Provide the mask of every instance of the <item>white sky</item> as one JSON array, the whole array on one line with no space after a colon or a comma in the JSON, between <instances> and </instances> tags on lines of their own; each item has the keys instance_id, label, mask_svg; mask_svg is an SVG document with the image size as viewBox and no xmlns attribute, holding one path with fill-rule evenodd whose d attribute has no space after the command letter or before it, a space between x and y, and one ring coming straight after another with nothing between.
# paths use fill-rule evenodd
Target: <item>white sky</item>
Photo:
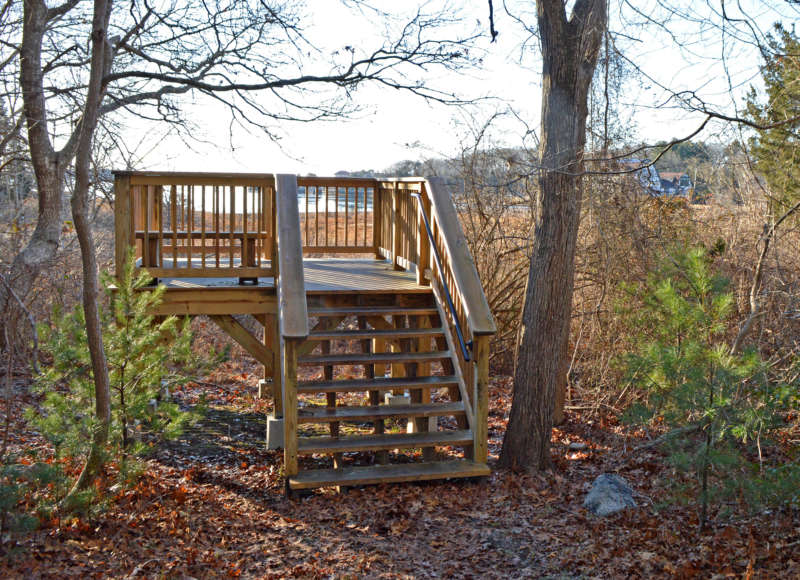
<instances>
[{"instance_id":1,"label":"white sky","mask_svg":"<svg viewBox=\"0 0 800 580\"><path fill-rule=\"evenodd\" d=\"M414 95L372 86L359 89L355 96L362 109L352 120L306 124L285 123L278 128L283 137L280 147L262 136L236 128L231 149L227 112L217 104L201 100L191 108L190 115L203 129L201 138L208 143L191 143L191 149L178 138L164 135L164 127L152 126L135 138L133 129L129 143L142 140L136 151L142 158L140 169L198 171L242 171L332 174L338 170L383 169L400 160L456 155L468 137L470 123L480 122L496 112L513 110L517 118L507 114L492 133L492 142L515 146L521 144L525 125L538 129L541 87L537 40L533 39L524 49L525 31L502 10L503 2L496 2L496 24L501 36L493 45L484 37L477 48L486 52L482 68L460 74L439 72L429 79L433 86L454 89L465 97L490 97L489 101L466 112L453 107L427 103ZM720 42L720 29L709 27L723 23L703 2L673 2L687 14L668 20L665 27L639 27L646 18L663 18L654 0L635 3L642 14L632 13L629 5L611 0L611 20L620 48L646 75L628 83L622 99L632 110L638 138L650 142L688 134L699 125L699 117L674 106L663 89L697 91L724 113L734 113L734 103L741 105L746 87L757 81L759 60L755 47L744 42ZM368 47L379 42L367 17L353 13L332 0L308 0L307 37L328 52L347 44ZM768 4L754 0L742 2L763 32L775 21L798 16L780 0ZM462 11L466 29L478 24L481 32L488 33L487 0L469 0ZM526 20L533 23L533 1L506 1L518 16L527 10ZM720 54L728 54L728 72L721 65ZM398 2L386 2L387 9L397 11ZM729 96L729 83L736 88L734 99ZM686 46L678 50L675 39ZM419 3L409 2L402 5L407 8Z\"/></svg>"}]
</instances>

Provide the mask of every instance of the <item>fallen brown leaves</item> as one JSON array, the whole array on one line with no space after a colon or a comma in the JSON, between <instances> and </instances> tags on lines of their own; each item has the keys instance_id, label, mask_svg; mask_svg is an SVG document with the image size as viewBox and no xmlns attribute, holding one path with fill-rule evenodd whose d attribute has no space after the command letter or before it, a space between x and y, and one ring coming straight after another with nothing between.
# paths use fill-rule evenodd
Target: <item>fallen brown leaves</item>
<instances>
[{"instance_id":1,"label":"fallen brown leaves","mask_svg":"<svg viewBox=\"0 0 800 580\"><path fill-rule=\"evenodd\" d=\"M147 471L135 487L112 496L108 511L91 521L74 518L54 522L19 541L18 551L0 565L1 577L85 578L186 577L328 578L341 576L378 578L441 577L475 578L562 577L639 578L666 577L691 578L786 578L800 570L800 526L794 514L779 512L719 523L706 533L699 532L693 506L655 507L666 499L666 483L671 476L657 452L648 450L622 460L626 450L637 445L610 418L590 422L571 414L567 423L553 432L555 469L552 473L534 476L497 471L483 482L448 482L367 487L338 494L326 489L295 501L284 498L280 454L263 450L263 417L254 411L254 375L239 367L227 369L237 379L220 377L209 414L202 423L149 459ZM583 497L597 474L616 469L634 485L640 508L601 520L582 508ZM510 379L497 377L491 386L490 451L495 459L500 447L510 398ZM190 402L211 386L197 386L178 394Z\"/></svg>"}]
</instances>

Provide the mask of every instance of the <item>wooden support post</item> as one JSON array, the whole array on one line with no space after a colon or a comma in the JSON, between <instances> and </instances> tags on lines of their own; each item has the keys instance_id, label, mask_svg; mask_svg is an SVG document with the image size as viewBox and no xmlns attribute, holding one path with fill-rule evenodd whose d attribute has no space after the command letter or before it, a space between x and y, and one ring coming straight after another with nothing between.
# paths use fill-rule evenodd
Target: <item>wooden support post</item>
<instances>
[{"instance_id":1,"label":"wooden support post","mask_svg":"<svg viewBox=\"0 0 800 580\"><path fill-rule=\"evenodd\" d=\"M475 375L474 418L474 435L473 458L476 462L486 464L488 459L488 394L489 372L489 348L491 336L485 335L474 336L473 353L475 369Z\"/></svg>"},{"instance_id":2,"label":"wooden support post","mask_svg":"<svg viewBox=\"0 0 800 580\"><path fill-rule=\"evenodd\" d=\"M380 184L376 180L373 190L373 249L376 260L382 260L383 256L380 249L381 245L382 229L382 209L381 205L382 196Z\"/></svg>"},{"instance_id":3,"label":"wooden support post","mask_svg":"<svg viewBox=\"0 0 800 580\"><path fill-rule=\"evenodd\" d=\"M326 406L329 408L335 408L337 405L337 396L336 392L326 393ZM323 376L324 380L329 381L333 380L334 373L334 369L333 365L325 365L323 368ZM329 425L329 432L331 437L339 437L340 426L339 422L331 422ZM333 453L333 464L334 468L342 468L342 453ZM322 354L330 354L331 350L331 341L325 340L320 343ZM326 322L324 327L329 329L337 326Z\"/></svg>"},{"instance_id":4,"label":"wooden support post","mask_svg":"<svg viewBox=\"0 0 800 580\"><path fill-rule=\"evenodd\" d=\"M400 222L400 191L394 183L392 193L392 261L394 270L403 270L404 268L400 264L400 259L402 252L402 230Z\"/></svg>"},{"instance_id":5,"label":"wooden support post","mask_svg":"<svg viewBox=\"0 0 800 580\"><path fill-rule=\"evenodd\" d=\"M276 353L274 343L275 329L274 331L275 319L274 315L266 314L262 314L257 316L262 325L262 342L272 353L272 365L263 365L263 379L265 382L269 380L274 384L274 376L280 372L280 363L276 359ZM269 394L260 385L258 394L259 398L266 399ZM277 401L274 401L274 407L277 408Z\"/></svg>"},{"instance_id":6,"label":"wooden support post","mask_svg":"<svg viewBox=\"0 0 800 580\"><path fill-rule=\"evenodd\" d=\"M381 394L378 390L369 391L369 405L378 405L381 403L380 398ZM373 364L365 365L365 378L369 380L375 378L377 365ZM366 354L373 352L373 342L379 339L367 340L361 341L362 352ZM385 424L383 419L375 419L374 424L374 434L383 434L385 431ZM388 463L388 452L384 450L376 452L375 458L378 464L384 464ZM358 328L364 331L367 327L367 321L365 317L358 317ZM380 365L381 369L385 369L385 365Z\"/></svg>"},{"instance_id":7,"label":"wooden support post","mask_svg":"<svg viewBox=\"0 0 800 580\"><path fill-rule=\"evenodd\" d=\"M391 364L391 378L401 378L406 377L406 368L404 364L400 363ZM391 316L392 322L392 328L404 328L404 316L394 315ZM400 352L403 350L397 341L392 341L390 345L390 352ZM402 389L393 389L393 395L404 395L404 390Z\"/></svg>"},{"instance_id":8,"label":"wooden support post","mask_svg":"<svg viewBox=\"0 0 800 580\"><path fill-rule=\"evenodd\" d=\"M283 352L283 396L284 402L283 406L284 432L284 466L285 476L288 478L297 474L299 470L298 463L298 445L297 422L298 417L297 376L297 349L299 340L291 338L285 338Z\"/></svg>"},{"instance_id":9,"label":"wooden support post","mask_svg":"<svg viewBox=\"0 0 800 580\"><path fill-rule=\"evenodd\" d=\"M283 418L284 414L284 409L283 404L284 398L283 394L284 374L281 338L277 315L271 315L272 323L270 330L273 332L273 378L272 391L274 407L274 411L273 415L277 419Z\"/></svg>"},{"instance_id":10,"label":"wooden support post","mask_svg":"<svg viewBox=\"0 0 800 580\"><path fill-rule=\"evenodd\" d=\"M422 214L423 211L430 215L429 204L423 187L423 194L420 198L416 198L419 205L417 219L417 254L418 256L416 274L416 283L423 286L429 285L429 280L425 277L425 272L429 265L430 261L430 242L424 220Z\"/></svg>"},{"instance_id":11,"label":"wooden support post","mask_svg":"<svg viewBox=\"0 0 800 580\"><path fill-rule=\"evenodd\" d=\"M130 236L130 232L132 228L131 220L132 218L129 208L130 202L130 176L117 176L115 179L115 270L117 278L121 277L126 259L130 248L134 241Z\"/></svg>"}]
</instances>

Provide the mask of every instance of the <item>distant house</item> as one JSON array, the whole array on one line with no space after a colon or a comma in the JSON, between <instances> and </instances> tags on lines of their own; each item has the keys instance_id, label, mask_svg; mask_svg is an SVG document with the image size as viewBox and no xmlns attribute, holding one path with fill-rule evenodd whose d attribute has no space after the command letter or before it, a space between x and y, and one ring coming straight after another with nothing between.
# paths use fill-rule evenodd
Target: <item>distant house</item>
<instances>
[{"instance_id":1,"label":"distant house","mask_svg":"<svg viewBox=\"0 0 800 580\"><path fill-rule=\"evenodd\" d=\"M621 164L625 170L636 170L633 173L645 191L651 195L663 195L662 184L659 173L649 159L638 159L632 158L623 160Z\"/></svg>"},{"instance_id":2,"label":"distant house","mask_svg":"<svg viewBox=\"0 0 800 580\"><path fill-rule=\"evenodd\" d=\"M681 172L661 172L660 175L662 187L665 194L672 195L686 196L693 188L692 182L688 174Z\"/></svg>"}]
</instances>

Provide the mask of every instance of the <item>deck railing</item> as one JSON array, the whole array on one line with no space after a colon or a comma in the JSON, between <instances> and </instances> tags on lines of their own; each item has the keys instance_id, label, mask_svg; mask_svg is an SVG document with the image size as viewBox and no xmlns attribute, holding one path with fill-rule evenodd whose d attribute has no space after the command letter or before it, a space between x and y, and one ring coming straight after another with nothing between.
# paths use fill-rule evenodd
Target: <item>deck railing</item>
<instances>
[{"instance_id":1,"label":"deck railing","mask_svg":"<svg viewBox=\"0 0 800 580\"><path fill-rule=\"evenodd\" d=\"M374 219L375 179L346 178L297 177L300 224L304 254L322 253L326 254L337 253L353 254L374 252Z\"/></svg>"},{"instance_id":2,"label":"deck railing","mask_svg":"<svg viewBox=\"0 0 800 580\"><path fill-rule=\"evenodd\" d=\"M274 179L273 175L117 172L116 177L116 216L115 231L118 265L125 257L128 247L134 246L138 265L147 269L153 277L227 277L254 278L273 275L272 260L274 241Z\"/></svg>"},{"instance_id":3,"label":"deck railing","mask_svg":"<svg viewBox=\"0 0 800 580\"><path fill-rule=\"evenodd\" d=\"M377 249L381 255L390 259L396 269L415 268L418 284L431 284L440 304L445 305L442 314L456 334L471 350L460 349L458 345L447 345L457 353L461 373L468 387L469 403L475 417L486 417L488 412L488 352L490 336L497 331L487 302L454 205L445 182L438 178L422 179L385 180L379 183L377 205L381 223L375 226ZM485 462L487 454L487 428L485 420L475 421L474 435L475 439L474 452L475 460ZM427 215L432 236L427 235L425 217ZM431 244L435 245L436 251L432 252Z\"/></svg>"},{"instance_id":4,"label":"deck railing","mask_svg":"<svg viewBox=\"0 0 800 580\"><path fill-rule=\"evenodd\" d=\"M237 277L241 280L275 276L279 297L279 319L283 358L283 381L296 381L297 345L308 333L302 255L370 253L390 260L395 269L416 270L417 284L431 285L443 308L442 315L472 351L447 345L457 352L461 374L466 380L473 415L486 418L488 403L488 343L495 326L449 192L443 180L418 178L380 179L297 177L293 175L117 172L115 176L115 229L117 269L121 267L131 246L135 247L138 265L155 277ZM475 459L485 462L487 441L485 420L475 422ZM284 385L284 397L297 395L293 388Z\"/></svg>"}]
</instances>

